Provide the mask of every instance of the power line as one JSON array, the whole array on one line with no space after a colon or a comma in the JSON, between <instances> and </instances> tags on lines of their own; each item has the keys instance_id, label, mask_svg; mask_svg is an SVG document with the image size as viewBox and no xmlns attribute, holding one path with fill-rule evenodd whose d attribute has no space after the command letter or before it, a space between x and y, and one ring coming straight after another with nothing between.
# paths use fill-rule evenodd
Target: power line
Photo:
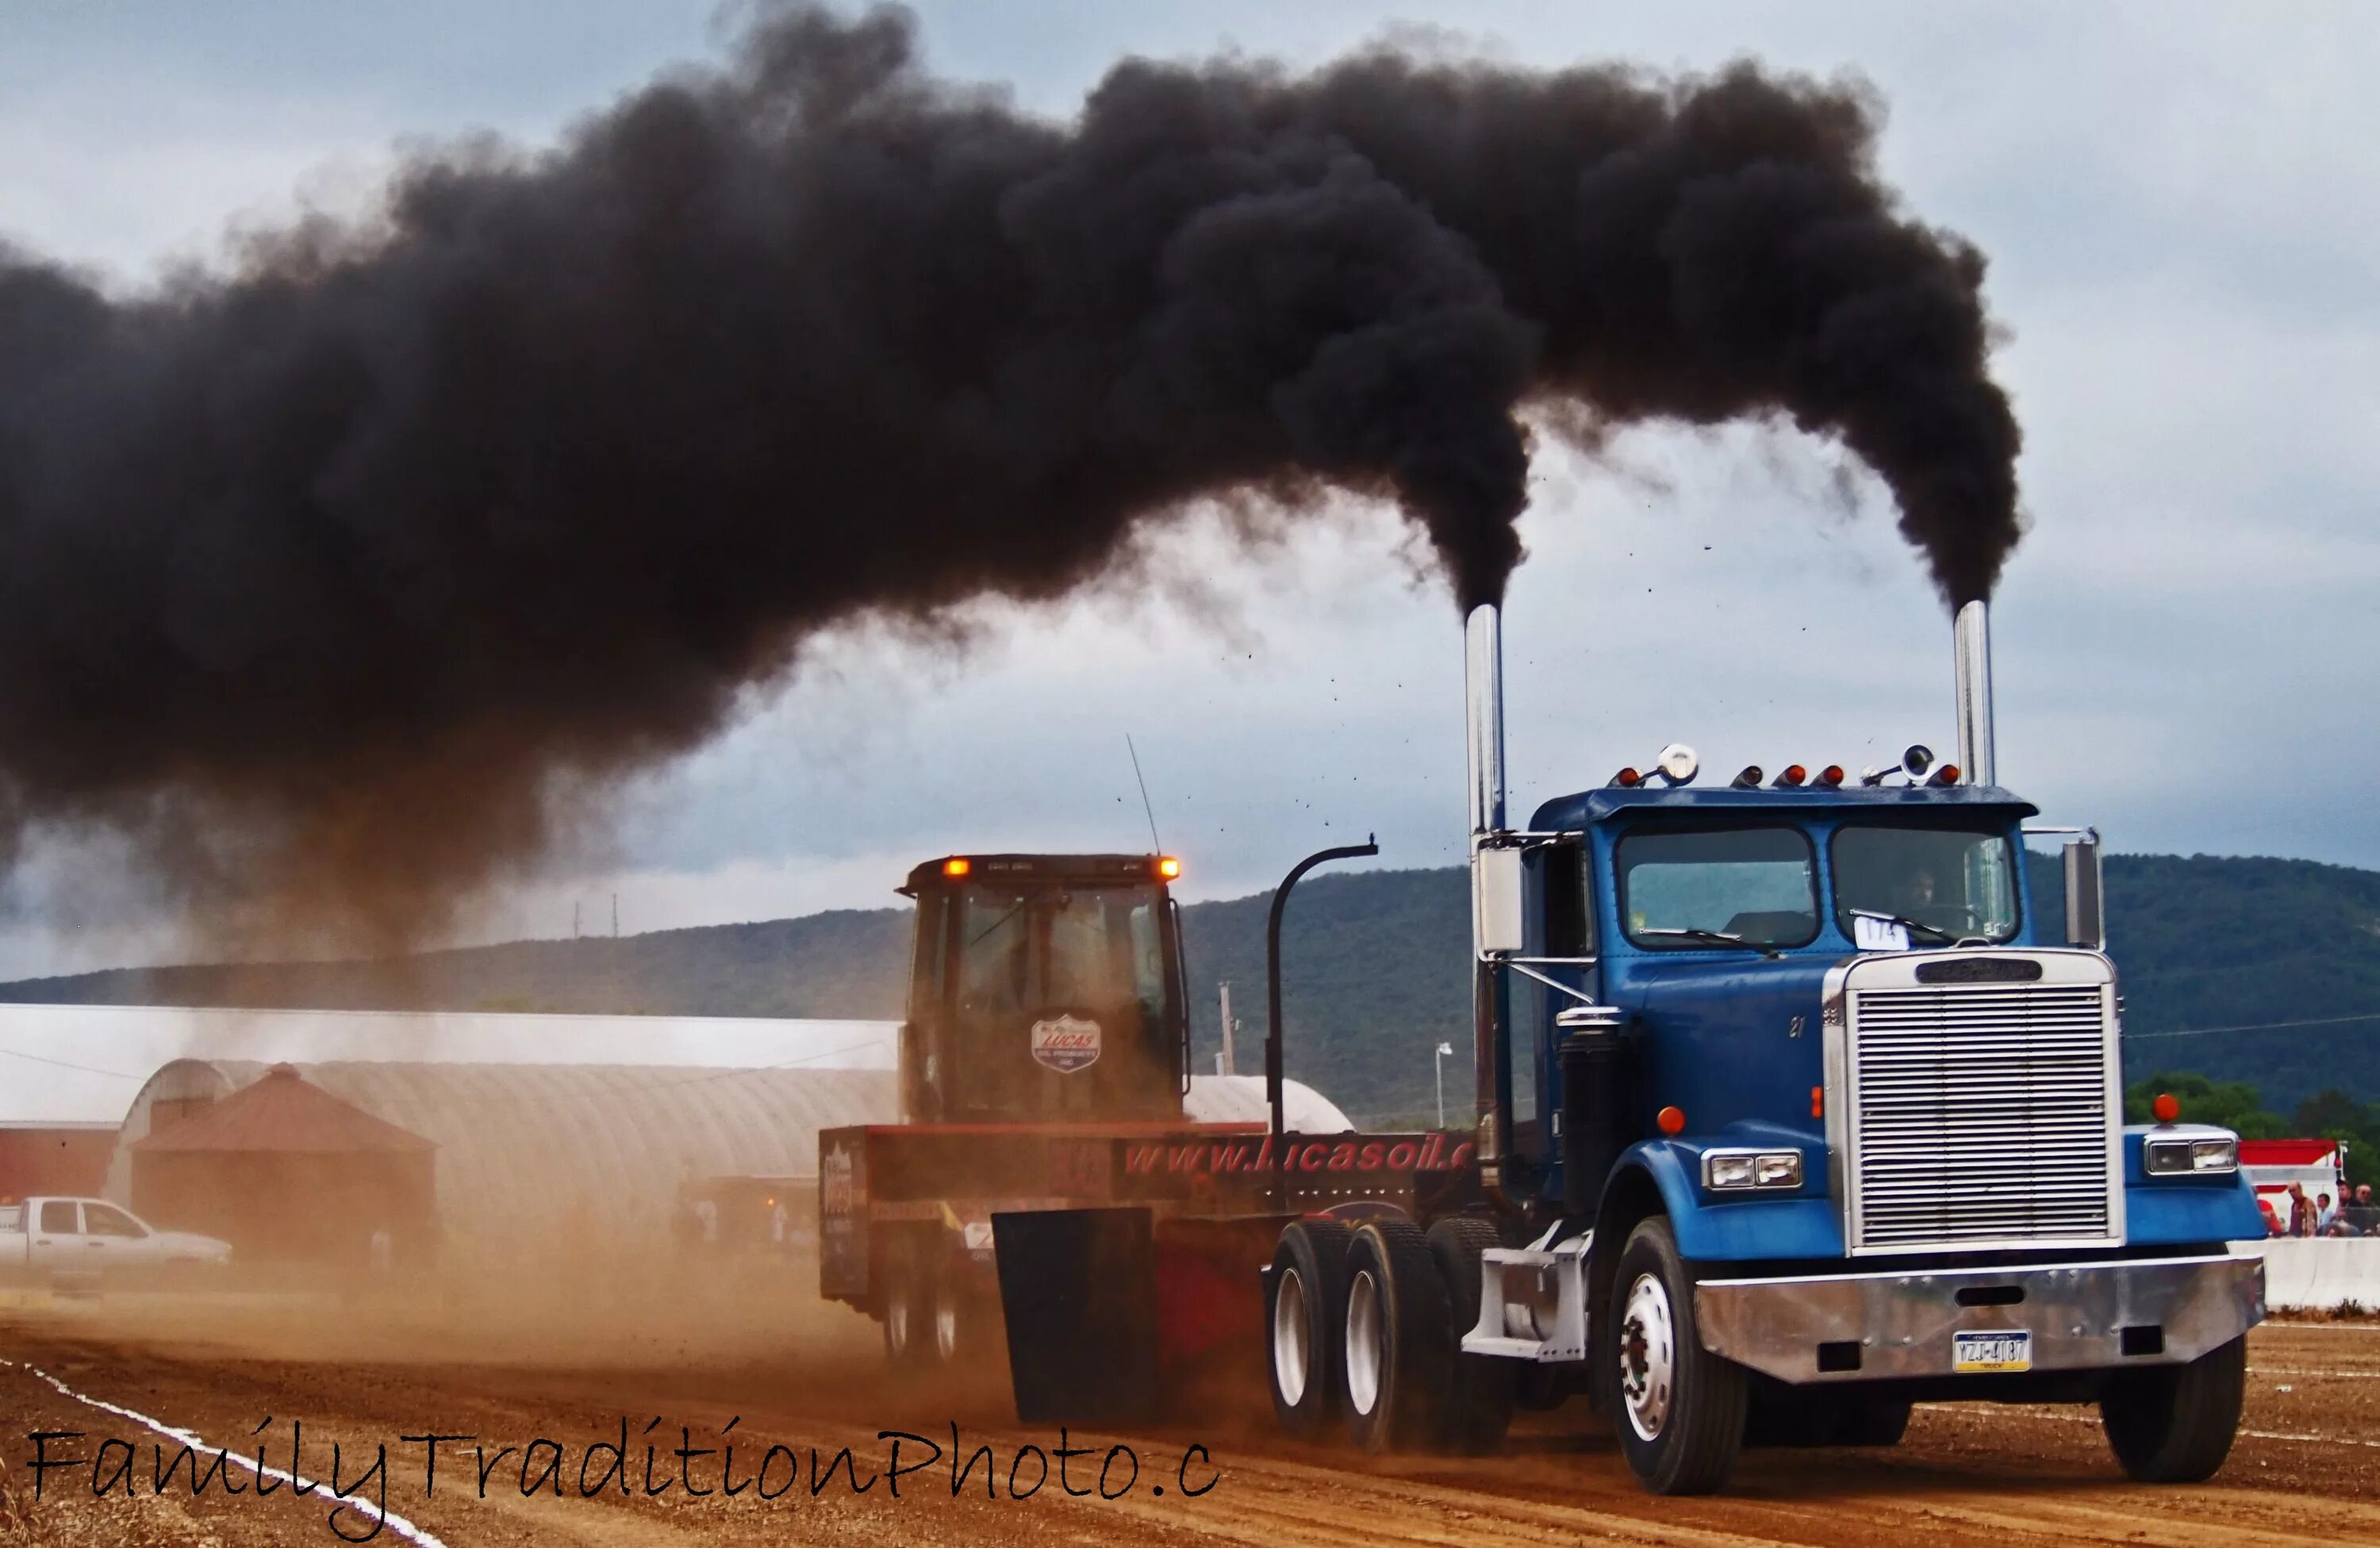
<instances>
[{"instance_id":1,"label":"power line","mask_svg":"<svg viewBox=\"0 0 2380 1548\"><path fill-rule=\"evenodd\" d=\"M81 1072L136 1081L145 1080L147 1077L65 1061L28 1053L13 1048L0 1047L0 1054L30 1061Z\"/></svg>"},{"instance_id":2,"label":"power line","mask_svg":"<svg viewBox=\"0 0 2380 1548\"><path fill-rule=\"evenodd\" d=\"M2140 1033L2124 1033L2125 1039L2131 1041L2185 1037L2380 1021L2380 1011L2346 1016Z\"/></svg>"}]
</instances>

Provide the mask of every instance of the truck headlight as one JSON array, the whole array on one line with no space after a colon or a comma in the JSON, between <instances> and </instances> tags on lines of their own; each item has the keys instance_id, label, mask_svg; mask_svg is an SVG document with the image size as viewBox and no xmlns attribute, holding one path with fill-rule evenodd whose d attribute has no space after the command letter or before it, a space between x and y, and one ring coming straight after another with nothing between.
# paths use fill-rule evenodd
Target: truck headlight
<instances>
[{"instance_id":1,"label":"truck headlight","mask_svg":"<svg viewBox=\"0 0 2380 1548\"><path fill-rule=\"evenodd\" d=\"M2237 1172L2237 1138L2227 1136L2151 1139L2144 1141L2143 1164L2145 1173L2153 1176L2192 1175L2228 1174Z\"/></svg>"},{"instance_id":2,"label":"truck headlight","mask_svg":"<svg viewBox=\"0 0 2380 1548\"><path fill-rule=\"evenodd\" d=\"M1729 1191L1771 1189L1798 1189L1803 1181L1803 1156L1799 1151L1713 1150L1705 1152L1702 1160L1703 1186L1709 1191Z\"/></svg>"}]
</instances>

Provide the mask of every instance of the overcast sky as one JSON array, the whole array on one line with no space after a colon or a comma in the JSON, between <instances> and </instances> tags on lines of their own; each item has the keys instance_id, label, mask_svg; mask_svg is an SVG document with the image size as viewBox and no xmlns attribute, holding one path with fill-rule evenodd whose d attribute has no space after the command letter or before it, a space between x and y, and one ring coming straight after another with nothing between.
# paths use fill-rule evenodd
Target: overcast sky
<instances>
[{"instance_id":1,"label":"overcast sky","mask_svg":"<svg viewBox=\"0 0 2380 1548\"><path fill-rule=\"evenodd\" d=\"M1239 50L1311 63L1393 29L1427 26L1499 59L1549 66L1617 57L1693 71L1748 55L1782 67L1867 77L1890 104L1881 161L1916 214L1972 238L1991 258L1988 301L2009 336L1997 360L2028 439L2021 473L2032 531L2005 576L1997 617L2000 777L2059 821L2098 823L2119 850L2284 855L2380 867L2380 13L2364 6L1639 6L1444 0L1433 5L980 1L919 5L929 62L942 73L1007 82L1025 105L1062 117L1116 57ZM1148 835L1123 737L1135 738L1163 845L1184 854L1196 896L1257 890L1312 847L1378 833L1384 866L1453 864L1463 835L1459 620L1391 515L1359 510L1274 554L1245 555L1193 518L1170 542L1154 584L1045 613L985 613L969 649L931 656L856 636L828 641L716 746L641 782L580 847L476 909L465 937L567 933L574 900L603 929L613 893L626 931L879 904L915 859L957 848L1142 847ZM712 7L662 0L349 1L0 0L0 236L141 286L171 262L213 261L228 230L361 204L399 146L482 128L536 143L674 62L719 52ZM1951 745L1949 626L1872 479L1843 506L1836 449L1771 428L1632 433L1602 463L1542 458L1507 623L1512 776L1519 812L1684 739L1711 768L1879 760L1910 740ZM104 856L41 856L0 915L0 977L177 955L171 917L120 918Z\"/></svg>"}]
</instances>

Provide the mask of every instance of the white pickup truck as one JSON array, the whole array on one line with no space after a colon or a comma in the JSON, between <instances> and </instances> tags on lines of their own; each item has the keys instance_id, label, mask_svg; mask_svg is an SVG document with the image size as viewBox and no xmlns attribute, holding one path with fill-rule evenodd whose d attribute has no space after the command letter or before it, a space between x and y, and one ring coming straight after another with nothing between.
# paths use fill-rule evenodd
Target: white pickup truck
<instances>
[{"instance_id":1,"label":"white pickup truck","mask_svg":"<svg viewBox=\"0 0 2380 1548\"><path fill-rule=\"evenodd\" d=\"M229 1243L201 1235L155 1229L120 1207L97 1198L36 1197L0 1206L0 1276L85 1280L159 1279L228 1264L233 1250Z\"/></svg>"}]
</instances>

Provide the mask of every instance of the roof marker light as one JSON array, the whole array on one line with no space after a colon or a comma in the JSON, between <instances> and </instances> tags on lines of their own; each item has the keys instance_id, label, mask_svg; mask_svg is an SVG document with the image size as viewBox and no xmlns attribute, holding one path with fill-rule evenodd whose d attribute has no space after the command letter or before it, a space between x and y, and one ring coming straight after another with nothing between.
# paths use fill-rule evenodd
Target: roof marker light
<instances>
[{"instance_id":1,"label":"roof marker light","mask_svg":"<svg viewBox=\"0 0 2380 1548\"><path fill-rule=\"evenodd\" d=\"M2152 1105L2153 1114L2160 1124L2174 1124L2180 1116L2180 1105L2177 1097L2172 1092L2161 1092L2155 1097Z\"/></svg>"},{"instance_id":2,"label":"roof marker light","mask_svg":"<svg viewBox=\"0 0 2380 1548\"><path fill-rule=\"evenodd\" d=\"M1178 879L1182 872L1182 863L1178 858L1167 856L1158 858L1155 866L1156 873L1160 878L1169 881Z\"/></svg>"},{"instance_id":3,"label":"roof marker light","mask_svg":"<svg viewBox=\"0 0 2380 1548\"><path fill-rule=\"evenodd\" d=\"M1621 769L1609 783L1613 786L1626 788L1633 788L1642 785L1644 776L1638 770L1631 766Z\"/></svg>"},{"instance_id":4,"label":"roof marker light","mask_svg":"<svg viewBox=\"0 0 2380 1548\"><path fill-rule=\"evenodd\" d=\"M1757 789L1764 779L1764 771L1757 765L1746 765L1734 778L1731 787L1742 789Z\"/></svg>"},{"instance_id":5,"label":"roof marker light","mask_svg":"<svg viewBox=\"0 0 2380 1548\"><path fill-rule=\"evenodd\" d=\"M1939 766L1925 783L1937 787L1945 787L1959 785L1961 778L1961 769L1954 763L1946 763Z\"/></svg>"},{"instance_id":6,"label":"roof marker light","mask_svg":"<svg viewBox=\"0 0 2380 1548\"><path fill-rule=\"evenodd\" d=\"M971 859L964 857L954 857L946 859L942 866L942 873L947 877L964 877L969 874L971 868Z\"/></svg>"},{"instance_id":7,"label":"roof marker light","mask_svg":"<svg viewBox=\"0 0 2380 1548\"><path fill-rule=\"evenodd\" d=\"M1806 769L1801 764L1793 763L1781 770L1772 784L1779 788L1792 788L1801 786L1808 777Z\"/></svg>"},{"instance_id":8,"label":"roof marker light","mask_svg":"<svg viewBox=\"0 0 2380 1548\"><path fill-rule=\"evenodd\" d=\"M1830 763L1819 772L1816 782L1819 786L1830 788L1841 786L1846 777L1846 772L1842 766Z\"/></svg>"}]
</instances>

